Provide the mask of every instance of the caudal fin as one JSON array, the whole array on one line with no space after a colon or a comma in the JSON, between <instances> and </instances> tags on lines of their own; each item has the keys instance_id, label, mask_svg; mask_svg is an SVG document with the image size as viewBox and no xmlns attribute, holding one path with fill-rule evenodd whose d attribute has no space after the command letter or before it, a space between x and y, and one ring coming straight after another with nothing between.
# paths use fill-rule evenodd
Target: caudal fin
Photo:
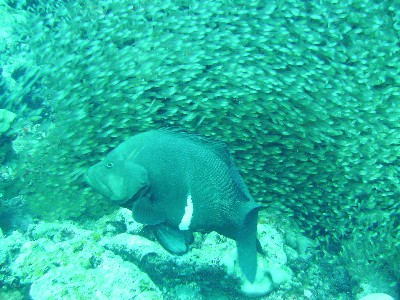
<instances>
[{"instance_id":1,"label":"caudal fin","mask_svg":"<svg viewBox=\"0 0 400 300\"><path fill-rule=\"evenodd\" d=\"M247 279L252 283L254 282L256 276L257 270L257 229L258 211L262 208L258 206L248 212L239 230L236 242L237 242L238 259L240 268Z\"/></svg>"}]
</instances>

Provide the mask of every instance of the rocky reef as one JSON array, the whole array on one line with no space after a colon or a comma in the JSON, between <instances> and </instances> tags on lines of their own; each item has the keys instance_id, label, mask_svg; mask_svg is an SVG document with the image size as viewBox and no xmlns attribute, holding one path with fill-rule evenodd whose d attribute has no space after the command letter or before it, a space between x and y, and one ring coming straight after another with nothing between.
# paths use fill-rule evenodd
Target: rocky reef
<instances>
[{"instance_id":1,"label":"rocky reef","mask_svg":"<svg viewBox=\"0 0 400 300\"><path fill-rule=\"evenodd\" d=\"M322 265L315 248L315 243L297 232L282 226L276 226L271 223L261 222L258 226L260 243L265 253L258 256L259 269L254 283L250 283L241 275L236 259L236 245L233 241L215 233L204 234L196 233L194 241L189 252L181 256L176 256L169 253L158 244L147 227L133 221L130 210L122 208L94 222L79 225L66 221L58 223L39 222L30 226L23 235L19 230L7 236L0 235L0 298L24 299L29 296L32 300L55 299L168 299L192 300L203 299L247 299L252 296L261 299L353 299L353 287L345 282L349 280L348 275L335 271L336 287L329 275L333 270ZM387 286L374 286L378 282L364 282L364 291L358 291L360 295L385 289L391 291Z\"/></svg>"},{"instance_id":2,"label":"rocky reef","mask_svg":"<svg viewBox=\"0 0 400 300\"><path fill-rule=\"evenodd\" d=\"M241 275L236 260L236 245L233 241L214 233L203 235L197 233L190 252L182 256L175 256L165 251L153 238L149 230L132 219L130 210L120 209L113 214L106 216L91 224L80 227L70 222L56 223L41 222L30 226L24 235L17 231L6 237L1 235L0 252L0 275L3 292L15 293L14 289L24 290L33 300L52 299L130 299L213 299L218 296L226 299L248 296L260 296L276 292L279 287L281 291L290 289L293 273L289 267L282 234L268 224L259 225L260 241L266 254L259 256L259 270L255 283L250 283Z\"/></svg>"}]
</instances>

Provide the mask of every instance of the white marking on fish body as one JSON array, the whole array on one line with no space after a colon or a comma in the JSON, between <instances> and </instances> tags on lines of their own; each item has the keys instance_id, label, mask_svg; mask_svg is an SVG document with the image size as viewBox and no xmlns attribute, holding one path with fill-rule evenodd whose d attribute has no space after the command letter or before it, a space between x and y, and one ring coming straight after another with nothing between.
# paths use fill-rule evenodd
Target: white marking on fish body
<instances>
[{"instance_id":1,"label":"white marking on fish body","mask_svg":"<svg viewBox=\"0 0 400 300\"><path fill-rule=\"evenodd\" d=\"M184 214L181 221L179 225L179 229L182 230L189 230L190 223L193 216L193 204L191 195L189 194L187 198L187 201Z\"/></svg>"}]
</instances>

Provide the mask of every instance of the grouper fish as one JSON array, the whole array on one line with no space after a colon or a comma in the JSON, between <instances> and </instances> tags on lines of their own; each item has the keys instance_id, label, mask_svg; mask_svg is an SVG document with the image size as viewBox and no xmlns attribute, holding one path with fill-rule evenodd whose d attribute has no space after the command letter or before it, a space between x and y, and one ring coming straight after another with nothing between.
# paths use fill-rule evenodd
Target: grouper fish
<instances>
[{"instance_id":1,"label":"grouper fish","mask_svg":"<svg viewBox=\"0 0 400 300\"><path fill-rule=\"evenodd\" d=\"M193 238L192 232L209 232L214 231L236 241L239 266L245 276L250 282L254 282L257 269L257 249L260 249L257 237L257 226L258 212L262 207L254 201L237 169L225 144L196 135L173 129L159 129L138 134L130 138L108 153L105 159L89 168L85 175L86 182L101 194L115 203L132 210L133 217L136 221L153 227L155 236L161 245L169 252L180 255L186 253Z\"/></svg>"}]
</instances>

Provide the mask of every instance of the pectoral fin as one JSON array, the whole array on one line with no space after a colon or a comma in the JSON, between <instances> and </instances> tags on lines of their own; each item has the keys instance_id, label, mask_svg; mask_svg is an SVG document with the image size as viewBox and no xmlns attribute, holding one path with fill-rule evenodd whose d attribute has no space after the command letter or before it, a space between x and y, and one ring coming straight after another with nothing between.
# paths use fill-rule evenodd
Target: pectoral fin
<instances>
[{"instance_id":1,"label":"pectoral fin","mask_svg":"<svg viewBox=\"0 0 400 300\"><path fill-rule=\"evenodd\" d=\"M238 259L240 268L247 279L252 283L254 282L257 270L257 227L258 211L262 208L257 206L251 210L247 213L243 222L239 229L236 241L237 243Z\"/></svg>"},{"instance_id":2,"label":"pectoral fin","mask_svg":"<svg viewBox=\"0 0 400 300\"><path fill-rule=\"evenodd\" d=\"M188 245L193 239L193 234L189 231L181 231L177 229L172 228L169 226L164 224L160 224L154 227L154 233L157 239L164 248L171 253L178 255L182 255L188 251Z\"/></svg>"},{"instance_id":3,"label":"pectoral fin","mask_svg":"<svg viewBox=\"0 0 400 300\"><path fill-rule=\"evenodd\" d=\"M159 212L153 205L148 197L144 195L135 201L133 207L132 212L134 220L137 222L148 225L156 225L161 223L165 221L165 218L162 213Z\"/></svg>"}]
</instances>

